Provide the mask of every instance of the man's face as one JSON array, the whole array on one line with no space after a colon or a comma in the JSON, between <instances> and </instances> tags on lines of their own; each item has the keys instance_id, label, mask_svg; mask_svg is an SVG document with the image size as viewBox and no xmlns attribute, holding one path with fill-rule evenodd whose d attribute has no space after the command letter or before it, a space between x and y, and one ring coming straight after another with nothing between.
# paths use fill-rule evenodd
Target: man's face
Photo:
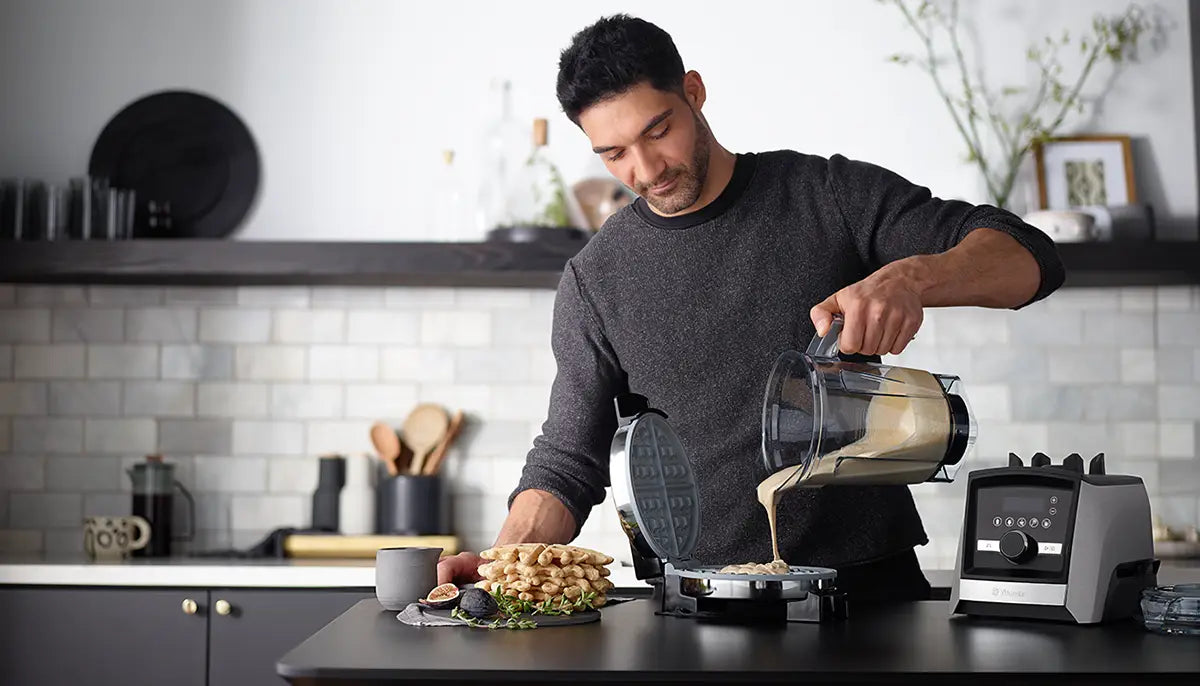
<instances>
[{"instance_id":1,"label":"man's face","mask_svg":"<svg viewBox=\"0 0 1200 686\"><path fill-rule=\"evenodd\" d=\"M626 92L590 106L579 115L580 125L611 174L643 198L661 214L672 215L684 212L695 204L701 194L707 174L709 153L709 133L701 118L681 95L657 90L648 83L641 83Z\"/></svg>"}]
</instances>

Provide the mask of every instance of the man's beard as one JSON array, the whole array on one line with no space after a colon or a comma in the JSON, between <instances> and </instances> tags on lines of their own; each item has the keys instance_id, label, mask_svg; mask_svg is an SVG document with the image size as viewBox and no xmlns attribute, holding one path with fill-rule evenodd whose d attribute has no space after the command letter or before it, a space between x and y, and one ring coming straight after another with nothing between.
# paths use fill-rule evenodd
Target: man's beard
<instances>
[{"instance_id":1,"label":"man's beard","mask_svg":"<svg viewBox=\"0 0 1200 686\"><path fill-rule=\"evenodd\" d=\"M671 215L681 212L695 204L700 196L706 179L709 159L709 132L700 116L693 113L697 134L690 165L668 168L658 179L646 184L639 184L634 190L657 210L664 215ZM651 188L676 180L675 187L663 195L654 194Z\"/></svg>"}]
</instances>

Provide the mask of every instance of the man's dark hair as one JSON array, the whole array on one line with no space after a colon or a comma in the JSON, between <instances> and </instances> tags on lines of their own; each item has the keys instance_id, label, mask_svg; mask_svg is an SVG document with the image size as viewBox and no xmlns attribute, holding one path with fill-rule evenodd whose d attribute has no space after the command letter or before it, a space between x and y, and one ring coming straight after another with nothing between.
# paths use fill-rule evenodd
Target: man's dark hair
<instances>
[{"instance_id":1,"label":"man's dark hair","mask_svg":"<svg viewBox=\"0 0 1200 686\"><path fill-rule=\"evenodd\" d=\"M625 92L640 83L647 82L655 89L682 94L684 70L682 60L670 35L654 24L625 14L618 14L603 18L575 34L570 45L561 53L557 81L557 98L566 115L578 126L580 113L593 104Z\"/></svg>"}]
</instances>

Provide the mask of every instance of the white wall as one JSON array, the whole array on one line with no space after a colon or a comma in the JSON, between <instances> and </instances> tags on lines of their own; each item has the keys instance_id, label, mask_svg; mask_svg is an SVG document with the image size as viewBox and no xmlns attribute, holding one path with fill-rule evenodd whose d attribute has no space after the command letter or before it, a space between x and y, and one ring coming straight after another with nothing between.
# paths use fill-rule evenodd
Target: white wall
<instances>
[{"instance_id":1,"label":"white wall","mask_svg":"<svg viewBox=\"0 0 1200 686\"><path fill-rule=\"evenodd\" d=\"M559 113L553 92L558 53L576 31L601 15L624 10L656 22L672 33L688 67L700 70L709 88L708 118L721 142L736 151L790 148L827 155L838 152L884 164L943 195L983 202L982 182L962 160L962 146L926 76L885 62L885 55L920 47L895 10L870 0L784 2L757 0L718 4L682 1L569 3L545 1L426 3L377 0L104 0L3 0L0 20L0 175L64 179L85 169L93 141L107 120L128 102L157 89L184 88L208 92L231 106L249 124L260 146L265 173L258 203L239 236L246 239L419 239L427 236L430 212L424 204L442 148L455 148L469 170L484 121L487 85L493 75L513 78L521 117L550 116L552 151L570 178L595 165L583 136ZM1124 73L1089 129L1136 136L1142 196L1171 221L1176 236L1196 236L1197 176L1186 0L1159 0L1166 19L1172 24L1163 52ZM963 11L974 25L987 28L979 51L993 80L1025 74L1024 45L1049 31L1084 28L1096 11L1117 12L1126 0L968 2Z\"/></svg>"}]
</instances>

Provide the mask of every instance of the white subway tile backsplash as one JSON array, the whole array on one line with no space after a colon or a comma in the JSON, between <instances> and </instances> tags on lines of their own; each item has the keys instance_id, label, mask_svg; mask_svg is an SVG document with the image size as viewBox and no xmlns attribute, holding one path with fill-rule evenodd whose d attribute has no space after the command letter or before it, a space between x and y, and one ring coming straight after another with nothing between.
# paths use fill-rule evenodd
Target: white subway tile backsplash
<instances>
[{"instance_id":1,"label":"white subway tile backsplash","mask_svg":"<svg viewBox=\"0 0 1200 686\"><path fill-rule=\"evenodd\" d=\"M534 309L525 310L501 311L491 314L491 340L487 342L498 346L520 346L549 348L552 319L552 309Z\"/></svg>"},{"instance_id":2,"label":"white subway tile backsplash","mask_svg":"<svg viewBox=\"0 0 1200 686\"><path fill-rule=\"evenodd\" d=\"M149 308L130 310L126 317L126 340L140 342L186 343L197 340L198 314L196 308L172 307L170 308Z\"/></svg>"},{"instance_id":3,"label":"white subway tile backsplash","mask_svg":"<svg viewBox=\"0 0 1200 686\"><path fill-rule=\"evenodd\" d=\"M49 381L49 414L59 416L99 417L106 416L117 416L121 414L121 383L116 381Z\"/></svg>"},{"instance_id":4,"label":"white subway tile backsplash","mask_svg":"<svg viewBox=\"0 0 1200 686\"><path fill-rule=\"evenodd\" d=\"M346 313L341 310L324 309L322 310L289 310L275 311L274 316L272 341L280 343L338 343L346 339Z\"/></svg>"},{"instance_id":5,"label":"white subway tile backsplash","mask_svg":"<svg viewBox=\"0 0 1200 686\"><path fill-rule=\"evenodd\" d=\"M1083 340L1087 345L1102 346L1152 346L1155 341L1155 315L1151 313L1107 312L1084 311L1084 321Z\"/></svg>"},{"instance_id":6,"label":"white subway tile backsplash","mask_svg":"<svg viewBox=\"0 0 1200 686\"><path fill-rule=\"evenodd\" d=\"M124 332L125 314L123 310L111 308L71 308L54 310L52 322L52 339L57 342L76 342L95 343L120 342L124 340Z\"/></svg>"},{"instance_id":7,"label":"white subway tile backsplash","mask_svg":"<svg viewBox=\"0 0 1200 686\"><path fill-rule=\"evenodd\" d=\"M199 322L199 340L205 342L238 343L266 343L270 340L271 316L270 310L260 309L215 308L201 310Z\"/></svg>"},{"instance_id":8,"label":"white subway tile backsplash","mask_svg":"<svg viewBox=\"0 0 1200 686\"><path fill-rule=\"evenodd\" d=\"M1044 348L1017 346L992 346L970 347L970 359L969 376L967 371L960 372L964 380L970 383L993 383L998 382L1018 384L1030 382L1044 383L1048 376L1048 357ZM946 367L923 366L919 368L931 369L954 374L954 370ZM938 357L955 350L940 351ZM906 351L900 358L906 359L909 353Z\"/></svg>"},{"instance_id":9,"label":"white subway tile backsplash","mask_svg":"<svg viewBox=\"0 0 1200 686\"><path fill-rule=\"evenodd\" d=\"M298 381L305 379L307 371L308 350L305 346L259 345L257 346L238 346L235 356L235 374L237 379L242 380Z\"/></svg>"},{"instance_id":10,"label":"white subway tile backsplash","mask_svg":"<svg viewBox=\"0 0 1200 686\"><path fill-rule=\"evenodd\" d=\"M311 288L311 303L313 307L372 307L384 305L384 291L378 288L370 287L353 287L317 286Z\"/></svg>"},{"instance_id":11,"label":"white subway tile backsplash","mask_svg":"<svg viewBox=\"0 0 1200 686\"><path fill-rule=\"evenodd\" d=\"M529 351L530 359L530 370L529 381L552 383L557 374L557 364L552 351L548 347L544 349L534 348ZM965 364L960 369L968 369Z\"/></svg>"},{"instance_id":12,"label":"white subway tile backsplash","mask_svg":"<svg viewBox=\"0 0 1200 686\"><path fill-rule=\"evenodd\" d=\"M364 346L315 345L310 347L308 361L308 378L315 380L345 381L352 380L374 380L380 377L379 349L374 347Z\"/></svg>"},{"instance_id":13,"label":"white subway tile backsplash","mask_svg":"<svg viewBox=\"0 0 1200 686\"><path fill-rule=\"evenodd\" d=\"M90 418L86 420L84 446L86 450L94 452L147 454L156 451L158 435L156 423L153 419L138 418L134 419L112 419Z\"/></svg>"},{"instance_id":14,"label":"white subway tile backsplash","mask_svg":"<svg viewBox=\"0 0 1200 686\"><path fill-rule=\"evenodd\" d=\"M1152 348L1131 348L1120 350L1120 378L1123 383L1154 383L1157 378L1157 363L1156 350Z\"/></svg>"},{"instance_id":15,"label":"white subway tile backsplash","mask_svg":"<svg viewBox=\"0 0 1200 686\"><path fill-rule=\"evenodd\" d=\"M3 484L5 490L12 491L41 491L45 489L46 482L45 475L45 458L32 456L0 455L0 484Z\"/></svg>"},{"instance_id":16,"label":"white subway tile backsplash","mask_svg":"<svg viewBox=\"0 0 1200 686\"><path fill-rule=\"evenodd\" d=\"M129 379L156 378L159 373L159 351L156 345L89 345L87 349L87 377L95 379Z\"/></svg>"},{"instance_id":17,"label":"white subway tile backsplash","mask_svg":"<svg viewBox=\"0 0 1200 686\"><path fill-rule=\"evenodd\" d=\"M1106 472L1110 474L1126 474L1140 477L1143 481L1148 494L1153 497L1161 492L1160 469L1160 462L1149 460L1133 460L1105 455Z\"/></svg>"},{"instance_id":18,"label":"white subway tile backsplash","mask_svg":"<svg viewBox=\"0 0 1200 686\"><path fill-rule=\"evenodd\" d=\"M1114 348L1096 348L1087 346L1055 347L1049 349L1049 380L1054 383L1069 383L1082 384L1116 382L1120 380L1120 367L1118 351Z\"/></svg>"},{"instance_id":19,"label":"white subway tile backsplash","mask_svg":"<svg viewBox=\"0 0 1200 686\"><path fill-rule=\"evenodd\" d=\"M12 424L12 446L14 451L20 453L80 453L85 446L84 439L84 421L77 419L45 418L28 418L16 417L11 420Z\"/></svg>"},{"instance_id":20,"label":"white subway tile backsplash","mask_svg":"<svg viewBox=\"0 0 1200 686\"><path fill-rule=\"evenodd\" d=\"M1032 382L1014 385L1011 389L1013 418L1018 421L1038 421L1083 420L1085 411L1087 394L1085 389L1077 386L1053 385ZM970 400L972 391L969 385L966 390Z\"/></svg>"},{"instance_id":21,"label":"white subway tile backsplash","mask_svg":"<svg viewBox=\"0 0 1200 686\"><path fill-rule=\"evenodd\" d=\"M455 351L455 376L457 380L473 383L504 384L526 382L530 380L531 373L529 352L527 348L513 347L494 347L475 349L463 349Z\"/></svg>"},{"instance_id":22,"label":"white subway tile backsplash","mask_svg":"<svg viewBox=\"0 0 1200 686\"><path fill-rule=\"evenodd\" d=\"M234 433L234 422L228 419L162 419L158 424L160 451L171 454L229 455L233 449Z\"/></svg>"},{"instance_id":23,"label":"white subway tile backsplash","mask_svg":"<svg viewBox=\"0 0 1200 686\"><path fill-rule=\"evenodd\" d=\"M234 361L234 347L229 345L162 345L160 376L165 379L204 380L229 379L233 377Z\"/></svg>"},{"instance_id":24,"label":"white subway tile backsplash","mask_svg":"<svg viewBox=\"0 0 1200 686\"><path fill-rule=\"evenodd\" d=\"M996 384L980 384L967 387L966 392L976 418L980 421L994 421L1007 422L1013 420L1011 404L1010 391L1008 386Z\"/></svg>"},{"instance_id":25,"label":"white subway tile backsplash","mask_svg":"<svg viewBox=\"0 0 1200 686\"><path fill-rule=\"evenodd\" d=\"M80 527L82 519L82 495L78 493L23 493L13 493L10 497L10 526L18 528Z\"/></svg>"},{"instance_id":26,"label":"white subway tile backsplash","mask_svg":"<svg viewBox=\"0 0 1200 686\"><path fill-rule=\"evenodd\" d=\"M1164 458L1172 458L1195 459L1197 455L1196 450L1196 439L1198 424L1194 422L1174 421L1164 421L1159 426L1159 455Z\"/></svg>"},{"instance_id":27,"label":"white subway tile backsplash","mask_svg":"<svg viewBox=\"0 0 1200 686\"><path fill-rule=\"evenodd\" d=\"M216 287L172 287L164 289L163 302L167 305L231 305L236 303L236 290L232 288Z\"/></svg>"},{"instance_id":28,"label":"white subway tile backsplash","mask_svg":"<svg viewBox=\"0 0 1200 686\"><path fill-rule=\"evenodd\" d=\"M88 291L88 301L92 305L129 306L133 307L157 305L162 302L163 292L160 288L141 286L89 286Z\"/></svg>"},{"instance_id":29,"label":"white subway tile backsplash","mask_svg":"<svg viewBox=\"0 0 1200 686\"><path fill-rule=\"evenodd\" d=\"M0 531L0 550L12 553L39 553L43 551L44 532L40 530L28 529L5 529Z\"/></svg>"},{"instance_id":30,"label":"white subway tile backsplash","mask_svg":"<svg viewBox=\"0 0 1200 686\"><path fill-rule=\"evenodd\" d=\"M339 454L373 452L374 448L369 439L370 422L364 421L309 421L306 426L305 454L318 456L333 453Z\"/></svg>"},{"instance_id":31,"label":"white subway tile backsplash","mask_svg":"<svg viewBox=\"0 0 1200 686\"><path fill-rule=\"evenodd\" d=\"M492 418L490 411L493 393L496 389L484 384L451 384L429 383L420 385L418 389L418 397L421 402L433 402L441 404L451 412L460 409L466 414Z\"/></svg>"},{"instance_id":32,"label":"white subway tile backsplash","mask_svg":"<svg viewBox=\"0 0 1200 686\"><path fill-rule=\"evenodd\" d=\"M51 336L51 311L46 309L7 309L0 309L0 342L9 343L38 343L50 341Z\"/></svg>"},{"instance_id":33,"label":"white subway tile backsplash","mask_svg":"<svg viewBox=\"0 0 1200 686\"><path fill-rule=\"evenodd\" d=\"M1156 308L1156 295L1154 287L1127 287L1120 289L1120 310L1130 312L1153 312Z\"/></svg>"},{"instance_id":34,"label":"white subway tile backsplash","mask_svg":"<svg viewBox=\"0 0 1200 686\"><path fill-rule=\"evenodd\" d=\"M1172 384L1187 383L1195 373L1200 372L1200 364L1197 364L1194 358L1196 352L1191 347L1171 346L1159 346L1156 350L1157 381Z\"/></svg>"},{"instance_id":35,"label":"white subway tile backsplash","mask_svg":"<svg viewBox=\"0 0 1200 686\"><path fill-rule=\"evenodd\" d=\"M416 384L348 384L345 388L345 417L349 418L374 420L388 419L398 422L402 421L418 403L418 390Z\"/></svg>"},{"instance_id":36,"label":"white subway tile backsplash","mask_svg":"<svg viewBox=\"0 0 1200 686\"><path fill-rule=\"evenodd\" d=\"M492 399L490 411L485 416L499 420L520 420L537 421L546 418L549 404L550 386L546 384L510 384L492 389Z\"/></svg>"},{"instance_id":37,"label":"white subway tile backsplash","mask_svg":"<svg viewBox=\"0 0 1200 686\"><path fill-rule=\"evenodd\" d=\"M227 534L230 527L231 517L231 505L232 495L224 492L194 492L193 495L196 502L196 526L198 531L220 531ZM219 544L204 546L214 548L228 548L230 544L227 541Z\"/></svg>"},{"instance_id":38,"label":"white subway tile backsplash","mask_svg":"<svg viewBox=\"0 0 1200 686\"><path fill-rule=\"evenodd\" d=\"M478 289L464 289L457 293L457 306L466 310L474 310L493 311L497 310L530 309L532 302L530 291L523 289L512 289L480 288Z\"/></svg>"},{"instance_id":39,"label":"white subway tile backsplash","mask_svg":"<svg viewBox=\"0 0 1200 686\"><path fill-rule=\"evenodd\" d=\"M385 306L411 309L446 308L455 306L456 289L444 288L389 287L384 290Z\"/></svg>"},{"instance_id":40,"label":"white subway tile backsplash","mask_svg":"<svg viewBox=\"0 0 1200 686\"><path fill-rule=\"evenodd\" d=\"M219 457L205 456L196 459L194 467L195 473L194 487L196 491L230 493L261 493L267 490L267 471L268 459L259 457Z\"/></svg>"},{"instance_id":41,"label":"white subway tile backsplash","mask_svg":"<svg viewBox=\"0 0 1200 686\"><path fill-rule=\"evenodd\" d=\"M45 468L46 472L46 490L54 492L91 492L96 491L109 492L119 490L118 457L90 456L78 457L53 456L46 458Z\"/></svg>"},{"instance_id":42,"label":"white subway tile backsplash","mask_svg":"<svg viewBox=\"0 0 1200 686\"><path fill-rule=\"evenodd\" d=\"M437 382L449 382L454 380L455 366L455 359L452 351L445 349L415 348L396 348L391 347L383 349L381 356L381 377L385 381Z\"/></svg>"},{"instance_id":43,"label":"white subway tile backsplash","mask_svg":"<svg viewBox=\"0 0 1200 686\"><path fill-rule=\"evenodd\" d=\"M290 419L313 419L336 418L343 416L343 388L335 384L273 384L270 393L270 415L275 418Z\"/></svg>"},{"instance_id":44,"label":"white subway tile backsplash","mask_svg":"<svg viewBox=\"0 0 1200 686\"><path fill-rule=\"evenodd\" d=\"M245 531L252 535L242 543L250 544L256 541L268 531L281 527L305 527L311 523L311 515L307 500L301 495L234 495L231 499L231 526L236 531Z\"/></svg>"},{"instance_id":45,"label":"white subway tile backsplash","mask_svg":"<svg viewBox=\"0 0 1200 686\"><path fill-rule=\"evenodd\" d=\"M348 319L347 341L351 343L416 344L420 338L421 319L418 312L398 310L359 310L350 312Z\"/></svg>"},{"instance_id":46,"label":"white subway tile backsplash","mask_svg":"<svg viewBox=\"0 0 1200 686\"><path fill-rule=\"evenodd\" d=\"M1157 413L1157 394L1155 386L1148 384L1129 384L1114 386L1089 386L1084 389L1085 399L1084 420L1132 421L1156 419Z\"/></svg>"},{"instance_id":47,"label":"white subway tile backsplash","mask_svg":"<svg viewBox=\"0 0 1200 686\"><path fill-rule=\"evenodd\" d=\"M310 303L310 289L305 286L273 287L252 286L237 288L237 303L241 306L307 307Z\"/></svg>"},{"instance_id":48,"label":"white subway tile backsplash","mask_svg":"<svg viewBox=\"0 0 1200 686\"><path fill-rule=\"evenodd\" d=\"M1123 457L1138 459L1152 459L1159 454L1159 425L1153 421L1118 421L1113 424L1113 448L1110 452Z\"/></svg>"},{"instance_id":49,"label":"white subway tile backsplash","mask_svg":"<svg viewBox=\"0 0 1200 686\"><path fill-rule=\"evenodd\" d=\"M32 382L17 381L13 382L0 382L0 416L43 416L47 414L48 407L47 396L47 385L43 382Z\"/></svg>"},{"instance_id":50,"label":"white subway tile backsplash","mask_svg":"<svg viewBox=\"0 0 1200 686\"><path fill-rule=\"evenodd\" d=\"M470 414L465 417L465 421L459 437L454 444L474 457L501 457L507 455L517 455L523 460L530 446L530 421L502 421L475 414Z\"/></svg>"},{"instance_id":51,"label":"white subway tile backsplash","mask_svg":"<svg viewBox=\"0 0 1200 686\"><path fill-rule=\"evenodd\" d=\"M196 396L196 413L198 417L251 418L260 418L268 416L269 400L269 386L264 383L226 383L201 383L197 385Z\"/></svg>"},{"instance_id":52,"label":"white subway tile backsplash","mask_svg":"<svg viewBox=\"0 0 1200 686\"><path fill-rule=\"evenodd\" d=\"M233 427L232 451L234 455L299 455L304 454L305 424L295 421L270 421L234 420Z\"/></svg>"},{"instance_id":53,"label":"white subway tile backsplash","mask_svg":"<svg viewBox=\"0 0 1200 686\"><path fill-rule=\"evenodd\" d=\"M174 381L126 381L123 387L123 411L124 415L168 417L189 417L195 415L195 399L196 389L193 383Z\"/></svg>"},{"instance_id":54,"label":"white subway tile backsplash","mask_svg":"<svg viewBox=\"0 0 1200 686\"><path fill-rule=\"evenodd\" d=\"M20 379L66 379L83 377L85 368L85 346L76 344L46 344L42 345L17 345L14 349L14 377Z\"/></svg>"},{"instance_id":55,"label":"white subway tile backsplash","mask_svg":"<svg viewBox=\"0 0 1200 686\"><path fill-rule=\"evenodd\" d=\"M1176 345L1193 346L1200 345L1200 312L1160 312L1157 319L1158 327L1158 344L1163 345Z\"/></svg>"},{"instance_id":56,"label":"white subway tile backsplash","mask_svg":"<svg viewBox=\"0 0 1200 686\"><path fill-rule=\"evenodd\" d=\"M1078 345L1086 342L1094 343L1083 339L1083 312L1068 310L1064 311L1032 310L1027 309L1012 313L1010 322L1011 332L1011 340L1023 350L1036 345Z\"/></svg>"},{"instance_id":57,"label":"white subway tile backsplash","mask_svg":"<svg viewBox=\"0 0 1200 686\"><path fill-rule=\"evenodd\" d=\"M1101 452L1110 453L1114 450L1113 430L1109 423L1099 422L1057 422L1049 426L1049 454L1058 458L1076 452L1086 456Z\"/></svg>"},{"instance_id":58,"label":"white subway tile backsplash","mask_svg":"<svg viewBox=\"0 0 1200 686\"><path fill-rule=\"evenodd\" d=\"M1193 309L1193 294L1191 288L1184 286L1176 287L1161 287L1157 289L1156 298L1156 307L1161 313L1181 311L1188 311Z\"/></svg>"},{"instance_id":59,"label":"white subway tile backsplash","mask_svg":"<svg viewBox=\"0 0 1200 686\"><path fill-rule=\"evenodd\" d=\"M948 345L976 345L1006 343L1009 339L1009 313L1005 311L958 307L930 310L917 336L922 343L931 342Z\"/></svg>"},{"instance_id":60,"label":"white subway tile backsplash","mask_svg":"<svg viewBox=\"0 0 1200 686\"><path fill-rule=\"evenodd\" d=\"M318 481L318 460L313 457L296 458L274 457L267 461L268 486L267 490L272 493L311 494L315 491Z\"/></svg>"},{"instance_id":61,"label":"white subway tile backsplash","mask_svg":"<svg viewBox=\"0 0 1200 686\"><path fill-rule=\"evenodd\" d=\"M84 493L83 502L83 516L127 516L131 514L132 507L131 496L127 493ZM76 532L81 535L81 531Z\"/></svg>"},{"instance_id":62,"label":"white subway tile backsplash","mask_svg":"<svg viewBox=\"0 0 1200 686\"><path fill-rule=\"evenodd\" d=\"M1200 385L1169 385L1165 384L1158 387L1159 416L1165 420L1173 420L1178 419L1200 421Z\"/></svg>"},{"instance_id":63,"label":"white subway tile backsplash","mask_svg":"<svg viewBox=\"0 0 1200 686\"><path fill-rule=\"evenodd\" d=\"M980 426L975 447L979 458L985 460L996 460L1007 456L1009 452L1015 452L1019 455L1029 456L1039 451L1045 452L1050 444L1049 435L1051 426L1058 425L1036 422L1024 422L1002 423L997 422L984 426Z\"/></svg>"},{"instance_id":64,"label":"white subway tile backsplash","mask_svg":"<svg viewBox=\"0 0 1200 686\"><path fill-rule=\"evenodd\" d=\"M1120 291L1113 288L1072 288L1058 291L1045 301L1048 311L1117 311L1120 306Z\"/></svg>"},{"instance_id":65,"label":"white subway tile backsplash","mask_svg":"<svg viewBox=\"0 0 1200 686\"><path fill-rule=\"evenodd\" d=\"M493 315L487 312L473 311L427 311L422 313L420 326L421 334L420 340L423 345L458 347L485 346L492 343L492 329ZM499 321L508 318L508 313L502 315L495 315L495 320ZM513 313L514 318L521 313Z\"/></svg>"}]
</instances>

